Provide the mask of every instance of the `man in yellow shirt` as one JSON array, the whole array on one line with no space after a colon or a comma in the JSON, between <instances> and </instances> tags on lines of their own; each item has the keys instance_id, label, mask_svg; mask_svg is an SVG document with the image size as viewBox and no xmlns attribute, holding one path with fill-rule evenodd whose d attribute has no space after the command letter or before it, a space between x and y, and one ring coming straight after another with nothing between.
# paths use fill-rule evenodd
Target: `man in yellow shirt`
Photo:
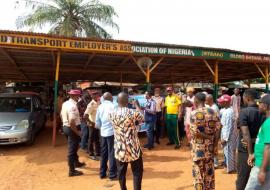
<instances>
[{"instance_id":1,"label":"man in yellow shirt","mask_svg":"<svg viewBox=\"0 0 270 190\"><path fill-rule=\"evenodd\" d=\"M181 107L181 102L178 96L173 93L173 91L172 87L168 87L167 90L168 95L165 100L166 114L166 124L169 141L170 142L166 145L171 145L175 144L175 149L179 149L180 147L180 143L178 135L178 119Z\"/></svg>"}]
</instances>

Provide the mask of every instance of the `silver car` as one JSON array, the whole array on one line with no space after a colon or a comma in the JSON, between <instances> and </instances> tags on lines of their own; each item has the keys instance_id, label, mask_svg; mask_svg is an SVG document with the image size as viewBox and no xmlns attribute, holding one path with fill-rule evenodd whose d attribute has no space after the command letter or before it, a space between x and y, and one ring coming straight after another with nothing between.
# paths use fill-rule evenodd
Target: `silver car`
<instances>
[{"instance_id":1,"label":"silver car","mask_svg":"<svg viewBox=\"0 0 270 190\"><path fill-rule=\"evenodd\" d=\"M0 145L6 145L13 144L26 143L32 145L38 132L45 126L46 122L46 115L44 110L42 104L40 97L35 93L31 93L30 92L26 93L1 94L0 95Z\"/></svg>"}]
</instances>

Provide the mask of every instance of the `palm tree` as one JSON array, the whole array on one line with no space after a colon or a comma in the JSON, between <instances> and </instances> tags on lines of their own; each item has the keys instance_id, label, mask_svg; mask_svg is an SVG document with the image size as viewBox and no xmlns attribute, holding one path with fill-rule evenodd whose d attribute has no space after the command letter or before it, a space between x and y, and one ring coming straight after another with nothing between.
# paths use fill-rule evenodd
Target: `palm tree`
<instances>
[{"instance_id":1,"label":"palm tree","mask_svg":"<svg viewBox=\"0 0 270 190\"><path fill-rule=\"evenodd\" d=\"M30 27L30 31L37 27L43 28L45 26L49 24L51 28L50 27L49 33L67 36L89 37L106 38L112 38L111 34L106 31L104 27L110 27L119 31L118 25L113 21L113 17L117 16L116 12L112 6L103 4L96 0L84 1L86 0L49 0L45 1L39 0L34 1L32 0L21 0L16 2L19 4L25 1L25 7L32 9L32 13L26 15L18 17L16 21L17 28Z\"/></svg>"}]
</instances>

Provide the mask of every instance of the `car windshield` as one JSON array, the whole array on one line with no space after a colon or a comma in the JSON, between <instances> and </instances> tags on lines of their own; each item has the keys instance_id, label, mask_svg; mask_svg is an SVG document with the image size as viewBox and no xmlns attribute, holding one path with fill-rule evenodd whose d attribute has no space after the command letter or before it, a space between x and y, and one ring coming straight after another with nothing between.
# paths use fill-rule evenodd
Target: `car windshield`
<instances>
[{"instance_id":1,"label":"car windshield","mask_svg":"<svg viewBox=\"0 0 270 190\"><path fill-rule=\"evenodd\" d=\"M31 98L29 97L0 97L0 112L30 112L31 110Z\"/></svg>"}]
</instances>

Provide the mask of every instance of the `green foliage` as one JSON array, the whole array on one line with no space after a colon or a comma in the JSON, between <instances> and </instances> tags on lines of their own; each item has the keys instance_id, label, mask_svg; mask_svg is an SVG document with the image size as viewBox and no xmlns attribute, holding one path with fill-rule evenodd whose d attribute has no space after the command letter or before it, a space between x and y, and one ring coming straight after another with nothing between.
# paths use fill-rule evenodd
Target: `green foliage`
<instances>
[{"instance_id":1,"label":"green foliage","mask_svg":"<svg viewBox=\"0 0 270 190\"><path fill-rule=\"evenodd\" d=\"M106 31L104 27L110 27L119 31L118 25L114 22L113 18L118 16L112 6L103 4L96 0L84 1L86 0L49 0L45 1L21 0L16 2L19 4L24 2L26 8L30 8L32 11L31 13L24 16L18 17L16 21L17 28L30 27L30 31L37 27L42 28L48 24L51 26L49 33L67 36L89 37L106 38L104 39L112 38L111 34Z\"/></svg>"}]
</instances>

